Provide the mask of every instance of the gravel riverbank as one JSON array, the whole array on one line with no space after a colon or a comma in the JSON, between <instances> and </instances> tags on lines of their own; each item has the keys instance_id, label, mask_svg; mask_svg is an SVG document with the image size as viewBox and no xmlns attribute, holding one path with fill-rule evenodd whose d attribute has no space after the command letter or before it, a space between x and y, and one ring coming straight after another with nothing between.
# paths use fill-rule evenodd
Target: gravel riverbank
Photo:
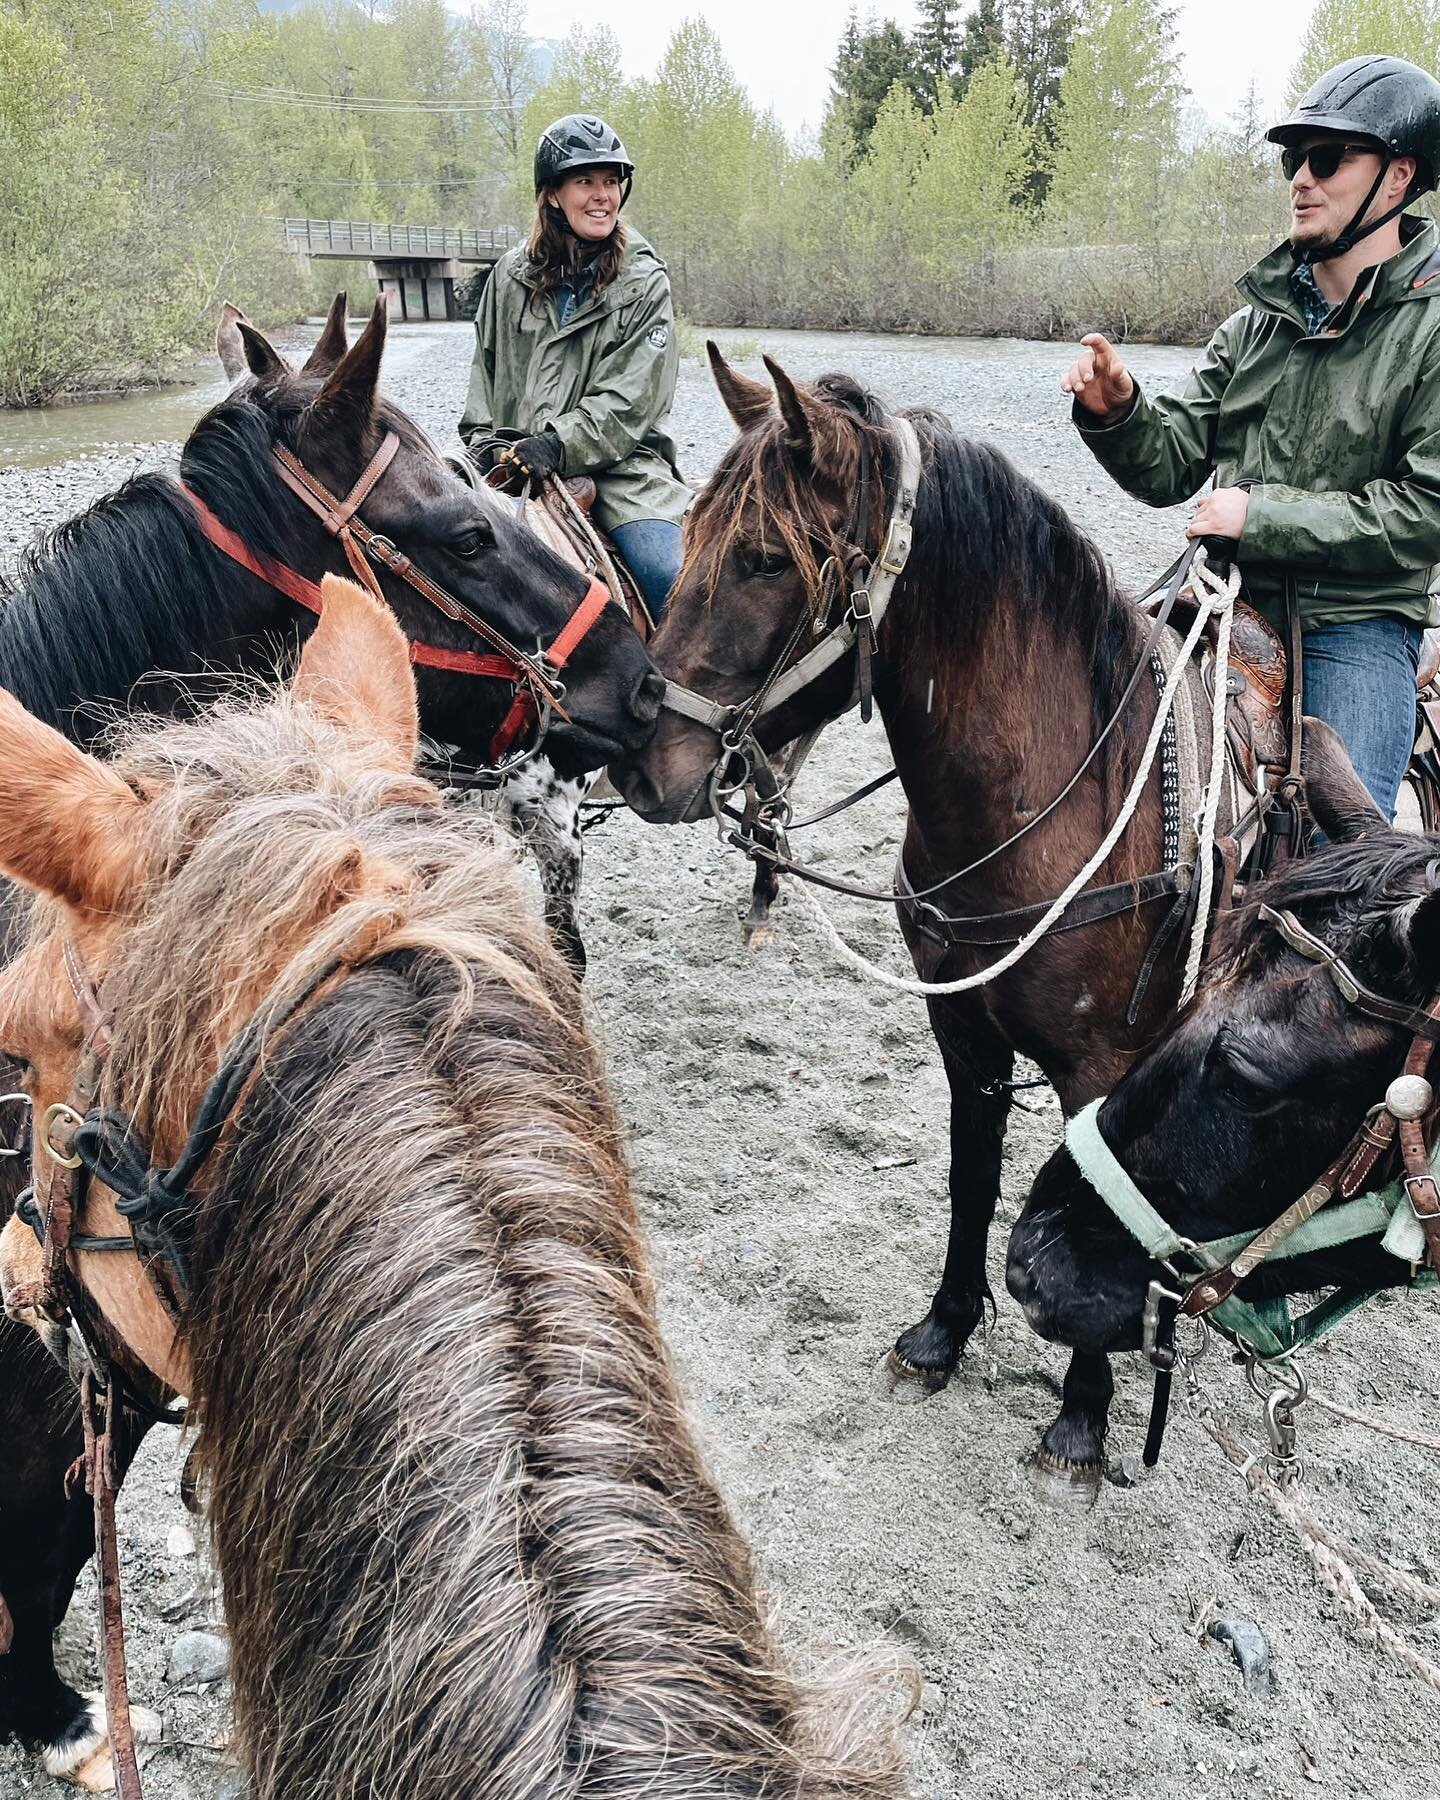
<instances>
[{"instance_id":1,"label":"gravel riverbank","mask_svg":"<svg viewBox=\"0 0 1440 1800\"><path fill-rule=\"evenodd\" d=\"M755 1547L790 1641L822 1648L891 1633L920 1663L925 1689L910 1735L916 1800L1091 1794L1169 1800L1324 1793L1412 1800L1435 1793L1434 1699L1354 1639L1289 1537L1252 1501L1181 1409L1161 1468L1136 1488L1108 1484L1092 1514L1063 1516L1037 1504L1021 1464L1056 1411L1063 1354L1035 1339L1003 1292L1004 1237L1034 1172L1058 1139L1059 1117L1047 1095L1014 1112L990 1262L999 1320L946 1390L921 1406L898 1406L880 1393L875 1368L897 1329L923 1312L939 1269L945 1229L946 1091L920 1003L864 984L834 963L797 907L782 908L775 946L752 956L739 938L747 870L702 828L659 831L621 813L590 838L582 921L590 954L589 994L631 1135L637 1200L654 1248L669 1339L716 1475ZM769 333L762 345L800 377L844 368L898 403L926 401L1005 449L1093 532L1127 581L1139 586L1175 554L1180 517L1146 511L1113 488L1068 427L1056 384L1068 358L1064 345ZM164 1712L168 1737L146 1775L154 1800L214 1800L225 1792L225 1688L165 1679L174 1639L220 1617L202 1560L182 1534L174 1443L153 1433L120 1505L135 1699ZM1433 1581L1440 1577L1440 1513L1433 1460L1309 1412L1303 1419L1310 1497L1325 1523ZM1395 1298L1347 1324L1315 1356L1316 1377L1336 1398L1423 1425L1440 1387L1440 1320L1432 1302ZM57 467L0 469L0 565L36 530L67 515L175 445L119 444ZM458 413L472 340L465 326L402 328L386 371L391 393L443 440ZM885 880L900 815L888 792L825 827L824 856L835 873ZM702 363L685 363L674 420L687 474L703 478L731 433ZM805 774L803 809L885 765L882 735L852 722L831 732ZM1229 1653L1202 1635L1215 1615L1257 1621L1274 1658L1274 1694L1251 1698ZM1118 1365L1112 1453L1139 1452L1150 1386L1129 1360ZM0 1800L58 1800L63 1791L14 1746L0 1748ZM67 1666L89 1686L96 1677L88 1579L64 1631ZM836 903L853 943L902 965L893 920ZM1180 376L1187 351L1138 347L1132 365L1151 384ZM1253 1421L1242 1381L1222 1364L1207 1379L1239 1422ZM1408 1612L1393 1615L1435 1657L1440 1627Z\"/></svg>"}]
</instances>

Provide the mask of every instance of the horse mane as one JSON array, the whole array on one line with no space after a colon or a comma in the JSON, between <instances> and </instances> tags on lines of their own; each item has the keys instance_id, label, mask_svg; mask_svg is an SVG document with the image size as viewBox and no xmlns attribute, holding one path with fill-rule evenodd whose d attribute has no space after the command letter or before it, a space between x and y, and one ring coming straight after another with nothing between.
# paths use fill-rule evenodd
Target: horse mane
<instances>
[{"instance_id":1,"label":"horse mane","mask_svg":"<svg viewBox=\"0 0 1440 1800\"><path fill-rule=\"evenodd\" d=\"M934 408L900 409L916 428L924 457L910 561L896 591L896 617L903 613L907 637L932 659L942 697L944 672L963 663L998 604L1011 609L1010 628L1023 643L1073 633L1091 656L1096 727L1108 720L1132 672L1141 639L1133 606L1119 588L1102 553L1065 510L994 446L964 437ZM785 442L785 422L776 411L738 434L687 516L683 579L698 573L713 597L725 557L758 526L762 543L784 547L799 571L814 605L820 597L822 562L844 548L813 481ZM851 472L841 471L841 498L848 494L863 441L873 470L884 471L884 485L873 481L865 545L871 556L880 550L898 468L886 409L877 395L846 374L820 376L809 391L833 409L844 427L835 441L852 445Z\"/></svg>"},{"instance_id":2,"label":"horse mane","mask_svg":"<svg viewBox=\"0 0 1440 1800\"><path fill-rule=\"evenodd\" d=\"M1291 912L1386 994L1419 1002L1429 998L1428 978L1416 962L1408 932L1409 908L1432 892L1440 881L1440 837L1388 829L1350 841L1333 843L1309 855L1290 860L1263 883L1253 887L1245 905L1221 916L1206 979L1260 970L1283 949L1283 939L1257 921L1260 904Z\"/></svg>"},{"instance_id":3,"label":"horse mane","mask_svg":"<svg viewBox=\"0 0 1440 1800\"><path fill-rule=\"evenodd\" d=\"M142 678L152 671L184 675L191 689L206 669L232 667L241 640L274 623L274 604L258 601L253 579L208 544L175 477L147 470L50 530L21 552L18 588L0 594L0 682L36 715L90 743L125 703L151 704ZM303 401L317 386L297 379L287 384L282 407L273 389L262 407L251 384L242 384L198 421L182 452L180 474L257 552L288 563L304 557L304 527L269 453L278 436L293 446L303 425ZM379 420L411 444L427 442L411 420L385 402ZM271 664L282 662L287 634L277 634Z\"/></svg>"},{"instance_id":4,"label":"horse mane","mask_svg":"<svg viewBox=\"0 0 1440 1800\"><path fill-rule=\"evenodd\" d=\"M161 1156L173 1155L204 1078L241 1022L303 987L336 958L358 964L270 1045L218 1157L190 1228L194 1285L187 1323L199 1448L233 1641L237 1732L255 1800L314 1794L644 1794L652 1800L749 1795L881 1800L899 1788L894 1732L872 1726L873 1664L802 1684L781 1665L756 1601L750 1558L698 1456L657 1325L648 1261L629 1195L619 1130L575 989L526 902L513 864L469 811L438 812L426 784L375 769L347 738L286 697L259 711L230 710L120 738L115 766L151 799L146 876L105 985L115 1030L103 1098L128 1110Z\"/></svg>"}]
</instances>

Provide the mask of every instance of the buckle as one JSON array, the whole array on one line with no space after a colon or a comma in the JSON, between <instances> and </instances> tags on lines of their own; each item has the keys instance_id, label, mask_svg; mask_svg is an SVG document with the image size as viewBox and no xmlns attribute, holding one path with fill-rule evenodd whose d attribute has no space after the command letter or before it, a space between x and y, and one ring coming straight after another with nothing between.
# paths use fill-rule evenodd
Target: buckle
<instances>
[{"instance_id":1,"label":"buckle","mask_svg":"<svg viewBox=\"0 0 1440 1800\"><path fill-rule=\"evenodd\" d=\"M911 551L913 539L913 528L910 521L898 518L891 518L887 531L885 542L877 559L876 567L893 576L899 576L904 570Z\"/></svg>"},{"instance_id":2,"label":"buckle","mask_svg":"<svg viewBox=\"0 0 1440 1800\"><path fill-rule=\"evenodd\" d=\"M1158 1279L1149 1283L1142 1316L1142 1351L1151 1366L1161 1372L1173 1371L1176 1361L1174 1338L1174 1321L1183 1296L1165 1287ZM1168 1308L1169 1318L1164 1316Z\"/></svg>"}]
</instances>

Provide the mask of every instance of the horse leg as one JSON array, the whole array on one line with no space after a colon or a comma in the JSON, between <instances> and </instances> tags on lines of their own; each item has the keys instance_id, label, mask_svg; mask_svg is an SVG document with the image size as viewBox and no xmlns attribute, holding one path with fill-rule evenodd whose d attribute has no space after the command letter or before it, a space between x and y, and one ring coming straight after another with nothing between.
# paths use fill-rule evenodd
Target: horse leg
<instances>
[{"instance_id":1,"label":"horse leg","mask_svg":"<svg viewBox=\"0 0 1440 1800\"><path fill-rule=\"evenodd\" d=\"M780 891L779 877L774 865L760 856L754 859L754 875L750 905L743 927L745 943L752 950L764 949L774 942L775 931L770 919L770 909L778 899ZM754 833L757 840L772 849L776 847L776 835L769 827L757 826Z\"/></svg>"},{"instance_id":2,"label":"horse leg","mask_svg":"<svg viewBox=\"0 0 1440 1800\"><path fill-rule=\"evenodd\" d=\"M998 1199L1003 1138L1011 1099L1006 1083L1013 1070L1013 1051L975 1010L952 998L927 999L931 1027L941 1051L950 1090L950 1223L946 1257L940 1285L924 1318L901 1333L887 1359L887 1377L897 1397L920 1398L946 1385L969 1337L994 1302L985 1267L988 1232Z\"/></svg>"},{"instance_id":3,"label":"horse leg","mask_svg":"<svg viewBox=\"0 0 1440 1800\"><path fill-rule=\"evenodd\" d=\"M1114 1384L1109 1359L1103 1354L1075 1351L1063 1382L1061 1412L1044 1437L1034 1456L1033 1477L1038 1495L1048 1503L1066 1508L1092 1508L1099 1495L1103 1471L1103 1451Z\"/></svg>"},{"instance_id":4,"label":"horse leg","mask_svg":"<svg viewBox=\"0 0 1440 1800\"><path fill-rule=\"evenodd\" d=\"M0 1489L0 1642L8 1629L8 1647L0 1657L0 1736L13 1735L42 1750L46 1772L104 1792L109 1776L108 1736L103 1698L80 1693L61 1678L54 1663L54 1632L68 1610L77 1577L93 1552L93 1509L82 1483L67 1497L64 1476L84 1448L73 1384L28 1327L0 1317L0 1438L4 1447ZM141 1708L131 1708L137 1736L158 1737L160 1720ZM119 1451L127 1463L138 1440L138 1434Z\"/></svg>"},{"instance_id":5,"label":"horse leg","mask_svg":"<svg viewBox=\"0 0 1440 1800\"><path fill-rule=\"evenodd\" d=\"M556 944L579 979L584 979L586 954L577 919L577 903L583 869L583 842L580 823L580 804L595 778L591 776L569 779L558 776L549 763L537 757L507 778L504 795L514 827L534 859L540 876L545 921Z\"/></svg>"}]
</instances>

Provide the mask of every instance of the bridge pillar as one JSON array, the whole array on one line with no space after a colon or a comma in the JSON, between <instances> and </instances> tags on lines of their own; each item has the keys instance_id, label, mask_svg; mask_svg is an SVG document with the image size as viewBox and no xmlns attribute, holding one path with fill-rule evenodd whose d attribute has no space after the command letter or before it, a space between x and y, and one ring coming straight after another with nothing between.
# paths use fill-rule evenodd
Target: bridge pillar
<instances>
[{"instance_id":1,"label":"bridge pillar","mask_svg":"<svg viewBox=\"0 0 1440 1800\"><path fill-rule=\"evenodd\" d=\"M367 270L386 299L392 317L408 320L421 319L454 319L458 317L454 289L459 270L456 260L427 259L419 261L377 260L367 262Z\"/></svg>"}]
</instances>

